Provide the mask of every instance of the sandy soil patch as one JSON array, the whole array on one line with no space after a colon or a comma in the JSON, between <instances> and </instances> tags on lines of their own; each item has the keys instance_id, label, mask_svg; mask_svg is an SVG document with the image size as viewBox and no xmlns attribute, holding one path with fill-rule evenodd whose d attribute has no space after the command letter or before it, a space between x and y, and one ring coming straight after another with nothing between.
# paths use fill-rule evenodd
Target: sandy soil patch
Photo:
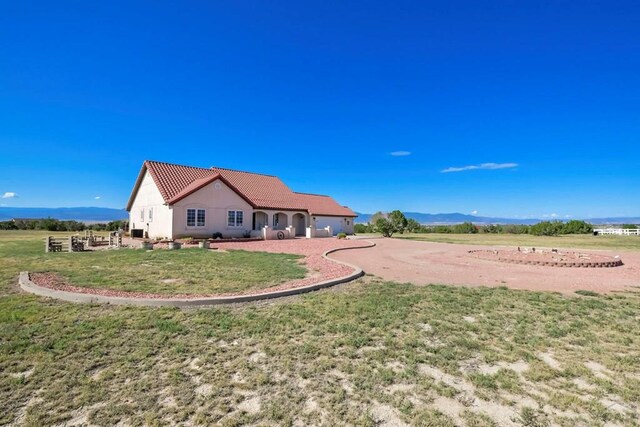
<instances>
[{"instance_id":1,"label":"sandy soil patch","mask_svg":"<svg viewBox=\"0 0 640 427\"><path fill-rule=\"evenodd\" d=\"M366 272L388 280L404 283L408 282L420 285L433 284L441 284L471 286L489 286L493 287L506 286L511 288L541 291L554 291L571 294L578 290L588 290L602 293L625 290L632 290L634 286L640 286L640 251L612 251L578 250L582 253L601 255L607 257L621 256L624 262L623 266L612 268L560 268L532 265L508 264L475 258L468 255L469 250L494 249L499 247L440 243L383 238L371 240L376 243L376 247L352 251L345 251L332 254L331 257L358 265Z\"/></svg>"}]
</instances>

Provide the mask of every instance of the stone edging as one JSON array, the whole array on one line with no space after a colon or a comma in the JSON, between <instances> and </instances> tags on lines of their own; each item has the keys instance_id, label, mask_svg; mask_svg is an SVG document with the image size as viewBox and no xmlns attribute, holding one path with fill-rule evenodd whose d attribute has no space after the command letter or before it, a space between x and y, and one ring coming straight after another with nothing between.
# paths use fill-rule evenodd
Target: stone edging
<instances>
[{"instance_id":1,"label":"stone edging","mask_svg":"<svg viewBox=\"0 0 640 427\"><path fill-rule=\"evenodd\" d=\"M28 272L21 272L19 278L19 285L24 291L38 295L76 303L97 303L121 305L152 306L189 307L237 303L284 297L313 291L352 281L364 275L364 271L359 266L329 258L328 255L341 250L362 249L374 247L375 243L369 241L369 245L365 246L333 249L325 252L322 256L330 261L344 265L355 270L349 275L296 288L260 293L243 295L200 298L137 298L113 297L94 294L72 292L52 289L40 286L31 281Z\"/></svg>"},{"instance_id":2,"label":"stone edging","mask_svg":"<svg viewBox=\"0 0 640 427\"><path fill-rule=\"evenodd\" d=\"M570 262L554 261L530 260L506 258L505 257L489 258L485 258L478 256L477 259L506 263L524 265L547 266L565 268L610 268L624 265L621 259L615 259L608 261L598 261L588 262L574 261ZM467 252L473 255L477 253L486 252L486 250L472 250Z\"/></svg>"}]
</instances>

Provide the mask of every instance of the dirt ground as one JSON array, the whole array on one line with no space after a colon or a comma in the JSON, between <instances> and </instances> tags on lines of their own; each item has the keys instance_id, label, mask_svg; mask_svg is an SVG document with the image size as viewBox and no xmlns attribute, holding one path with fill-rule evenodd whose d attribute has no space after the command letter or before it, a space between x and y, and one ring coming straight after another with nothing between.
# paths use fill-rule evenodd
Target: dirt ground
<instances>
[{"instance_id":1,"label":"dirt ground","mask_svg":"<svg viewBox=\"0 0 640 427\"><path fill-rule=\"evenodd\" d=\"M543 291L554 291L569 294L581 289L603 293L630 290L640 286L640 251L619 251L578 249L577 252L621 257L624 265L611 268L567 268L510 264L478 259L468 255L468 251L493 248L489 246L468 245L426 242L385 238L369 239L376 243L376 247L336 253L330 257L358 265L367 273L375 275L387 280L412 283L420 285L431 284L441 284L475 286L506 286L510 288Z\"/></svg>"}]
</instances>

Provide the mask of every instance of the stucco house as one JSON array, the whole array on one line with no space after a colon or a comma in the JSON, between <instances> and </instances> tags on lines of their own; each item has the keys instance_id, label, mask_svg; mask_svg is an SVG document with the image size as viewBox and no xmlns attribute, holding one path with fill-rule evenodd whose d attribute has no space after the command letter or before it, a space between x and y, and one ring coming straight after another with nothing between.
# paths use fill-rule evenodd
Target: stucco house
<instances>
[{"instance_id":1,"label":"stucco house","mask_svg":"<svg viewBox=\"0 0 640 427\"><path fill-rule=\"evenodd\" d=\"M317 237L342 232L353 233L353 223L356 215L350 208L340 205L330 196L293 192L278 177L215 167L207 168L193 167L154 161L144 161L127 205L131 230L139 230L148 238L210 237L215 233L220 233L225 237L240 237L248 235L265 238L291 238L296 236Z\"/></svg>"}]
</instances>

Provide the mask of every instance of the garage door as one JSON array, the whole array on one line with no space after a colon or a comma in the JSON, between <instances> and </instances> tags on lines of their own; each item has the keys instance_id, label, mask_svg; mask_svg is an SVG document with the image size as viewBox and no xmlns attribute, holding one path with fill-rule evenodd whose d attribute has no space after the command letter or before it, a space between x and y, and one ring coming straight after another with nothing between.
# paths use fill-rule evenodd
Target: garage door
<instances>
[{"instance_id":1,"label":"garage door","mask_svg":"<svg viewBox=\"0 0 640 427\"><path fill-rule=\"evenodd\" d=\"M339 217L324 217L316 216L316 226L319 230L328 226L331 226L333 235L336 235L337 233L344 232L343 218Z\"/></svg>"}]
</instances>

